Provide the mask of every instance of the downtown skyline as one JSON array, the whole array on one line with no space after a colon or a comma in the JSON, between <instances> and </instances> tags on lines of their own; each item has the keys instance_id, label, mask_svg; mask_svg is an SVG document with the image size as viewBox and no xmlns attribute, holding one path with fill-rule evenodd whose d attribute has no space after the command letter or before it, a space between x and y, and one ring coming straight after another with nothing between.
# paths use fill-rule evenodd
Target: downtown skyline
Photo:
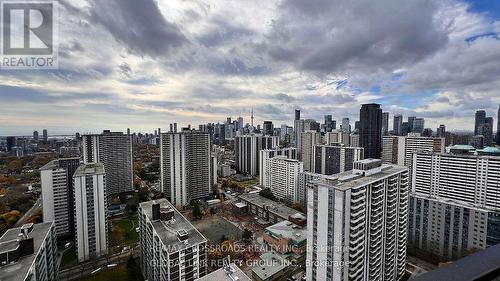
<instances>
[{"instance_id":1,"label":"downtown skyline","mask_svg":"<svg viewBox=\"0 0 500 281\"><path fill-rule=\"evenodd\" d=\"M112 1L61 1L59 22L59 70L0 70L0 97L4 105L0 119L0 135L28 135L35 129L46 128L54 134L73 134L76 128L81 132L96 132L102 129L143 131L147 128L165 127L167 123L177 122L180 126L222 121L228 116L243 116L246 124L253 106L256 125L266 120L292 125L294 108L299 108L305 117L321 120L330 113L337 122L344 117L359 121L358 110L361 104L375 102L392 115L425 117L427 127L434 129L444 122L448 130L473 131L472 122L475 110L484 109L488 116L495 116L500 102L498 74L500 54L500 13L497 4L478 1L379 1L375 4L361 1L313 1L306 7L299 1L274 2L262 1L241 4L213 1L209 3L172 1L158 3L151 1ZM387 13L398 14L393 18L386 18Z\"/></svg>"}]
</instances>

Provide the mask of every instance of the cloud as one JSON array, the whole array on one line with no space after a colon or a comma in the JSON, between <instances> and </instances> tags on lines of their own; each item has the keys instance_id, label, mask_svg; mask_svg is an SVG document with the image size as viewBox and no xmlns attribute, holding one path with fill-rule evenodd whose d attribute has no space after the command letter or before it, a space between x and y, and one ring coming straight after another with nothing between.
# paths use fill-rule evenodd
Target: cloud
<instances>
[{"instance_id":1,"label":"cloud","mask_svg":"<svg viewBox=\"0 0 500 281\"><path fill-rule=\"evenodd\" d=\"M90 19L91 23L101 25L118 41L126 45L130 51L139 55L147 55L153 57L163 57L168 55L172 49L187 43L187 40L178 26L164 18L157 5L153 0L136 1L134 0L110 0L104 1L90 0Z\"/></svg>"}]
</instances>

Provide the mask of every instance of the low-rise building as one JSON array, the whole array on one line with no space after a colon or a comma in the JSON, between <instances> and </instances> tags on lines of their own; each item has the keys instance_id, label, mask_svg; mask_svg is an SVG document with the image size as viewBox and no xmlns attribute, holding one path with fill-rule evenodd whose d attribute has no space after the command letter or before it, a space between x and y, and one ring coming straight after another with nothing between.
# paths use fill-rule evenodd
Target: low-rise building
<instances>
[{"instance_id":1,"label":"low-rise building","mask_svg":"<svg viewBox=\"0 0 500 281\"><path fill-rule=\"evenodd\" d=\"M198 279L195 280L198 281L214 281L212 280L221 281L252 281L252 279L247 276L236 264L232 263L230 263L217 270L212 272L209 274Z\"/></svg>"},{"instance_id":2,"label":"low-rise building","mask_svg":"<svg viewBox=\"0 0 500 281\"><path fill-rule=\"evenodd\" d=\"M250 194L243 194L238 197L239 202L246 204L246 208L240 204L242 208L246 209L248 213L259 218L263 224L274 224L289 219L289 217L294 215L298 213L305 217L303 213L289 207L282 203L274 201L270 199L263 197L257 193Z\"/></svg>"},{"instance_id":3,"label":"low-rise building","mask_svg":"<svg viewBox=\"0 0 500 281\"><path fill-rule=\"evenodd\" d=\"M302 227L291 222L287 220L285 220L265 228L263 235L263 240L266 245L270 246L273 250L282 254L292 253L298 255L303 257L297 259L302 261L306 250L307 242L306 244L307 232L306 227Z\"/></svg>"}]
</instances>

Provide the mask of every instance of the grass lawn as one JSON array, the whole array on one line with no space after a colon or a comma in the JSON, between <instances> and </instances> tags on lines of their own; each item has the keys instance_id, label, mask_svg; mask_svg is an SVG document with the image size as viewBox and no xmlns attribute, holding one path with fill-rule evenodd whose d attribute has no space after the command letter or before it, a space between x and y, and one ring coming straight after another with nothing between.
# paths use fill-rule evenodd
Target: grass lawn
<instances>
[{"instance_id":1,"label":"grass lawn","mask_svg":"<svg viewBox=\"0 0 500 281\"><path fill-rule=\"evenodd\" d=\"M138 259L134 259L133 262L128 262L125 264L120 265L114 268L109 270L104 266L102 270L94 275L82 279L80 280L87 281L111 281L124 280L143 281L142 273L138 264Z\"/></svg>"},{"instance_id":2,"label":"grass lawn","mask_svg":"<svg viewBox=\"0 0 500 281\"><path fill-rule=\"evenodd\" d=\"M138 220L136 216L132 218L123 218L115 219L111 221L111 228L109 240L110 242L110 246L114 246L135 243L139 241L139 234L134 230L138 225Z\"/></svg>"},{"instance_id":3,"label":"grass lawn","mask_svg":"<svg viewBox=\"0 0 500 281\"><path fill-rule=\"evenodd\" d=\"M74 245L72 245L72 247L63 252L63 255L61 261L60 267L62 268L67 266L71 266L77 263L76 249Z\"/></svg>"}]
</instances>

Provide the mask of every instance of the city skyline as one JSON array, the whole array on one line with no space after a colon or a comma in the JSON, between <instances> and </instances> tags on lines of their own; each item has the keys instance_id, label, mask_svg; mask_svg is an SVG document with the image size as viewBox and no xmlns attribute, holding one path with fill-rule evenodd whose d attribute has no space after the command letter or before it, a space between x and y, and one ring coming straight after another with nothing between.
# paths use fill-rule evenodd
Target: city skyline
<instances>
[{"instance_id":1,"label":"city skyline","mask_svg":"<svg viewBox=\"0 0 500 281\"><path fill-rule=\"evenodd\" d=\"M168 123L177 122L182 125L221 121L227 116L242 116L248 120L253 106L256 125L270 119L277 124L293 122L293 109L300 108L306 118L321 120L329 113L339 122L344 116L353 121L359 119L356 112L363 103L380 103L385 113L399 114L426 118L426 127L435 128L444 122L449 130L472 130L469 120L477 109L485 109L488 116L495 116L500 100L497 77L499 73L500 45L498 38L500 12L496 3L481 1L379 1L375 3L363 3L314 1L306 6L296 1L277 3L262 1L241 4L212 1L208 3L172 1L158 3L148 0L139 5L134 1L60 1L59 36L59 70L2 70L0 77L0 98L6 104L0 122L0 135L27 135L36 129L45 128L57 134L74 133L74 124L78 124L79 131L92 132L102 130L102 120L106 120L106 127L115 130L165 127ZM387 13L395 14L395 18L386 18Z\"/></svg>"}]
</instances>

